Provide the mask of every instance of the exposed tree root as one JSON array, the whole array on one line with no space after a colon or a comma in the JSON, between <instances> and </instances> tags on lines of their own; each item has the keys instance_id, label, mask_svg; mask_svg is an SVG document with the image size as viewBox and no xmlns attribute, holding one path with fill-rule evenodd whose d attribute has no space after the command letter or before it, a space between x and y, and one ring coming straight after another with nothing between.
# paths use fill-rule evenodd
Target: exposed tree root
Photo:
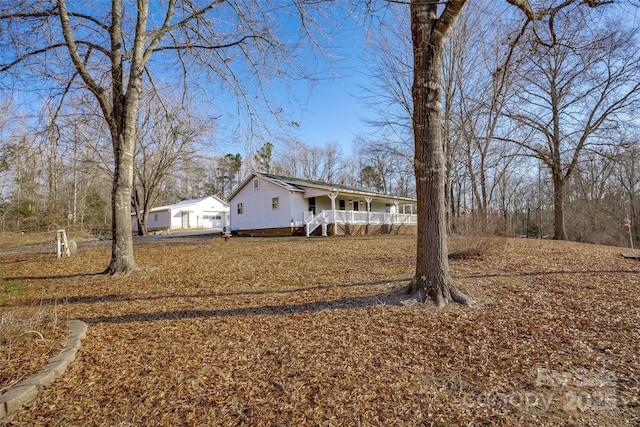
<instances>
[{"instance_id":1,"label":"exposed tree root","mask_svg":"<svg viewBox=\"0 0 640 427\"><path fill-rule=\"evenodd\" d=\"M411 295L409 299L421 302L426 302L428 297L437 307L441 307L451 303L458 303L467 306L471 306L474 302L473 298L463 293L449 280L442 285L435 284L427 280L425 276L414 277L407 289L407 293Z\"/></svg>"},{"instance_id":2,"label":"exposed tree root","mask_svg":"<svg viewBox=\"0 0 640 427\"><path fill-rule=\"evenodd\" d=\"M467 306L471 306L475 302L473 298L461 292L456 286L451 283L449 286L449 291L451 295L452 300L457 303Z\"/></svg>"},{"instance_id":3,"label":"exposed tree root","mask_svg":"<svg viewBox=\"0 0 640 427\"><path fill-rule=\"evenodd\" d=\"M117 277L127 276L140 270L138 266L123 268L125 267L119 268L111 264L106 270L101 273L105 275Z\"/></svg>"}]
</instances>

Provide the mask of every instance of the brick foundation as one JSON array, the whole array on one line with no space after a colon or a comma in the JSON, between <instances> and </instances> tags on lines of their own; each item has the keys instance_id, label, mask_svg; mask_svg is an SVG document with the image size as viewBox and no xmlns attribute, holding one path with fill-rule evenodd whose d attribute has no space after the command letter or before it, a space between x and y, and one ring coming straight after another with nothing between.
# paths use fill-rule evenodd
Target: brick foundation
<instances>
[{"instance_id":1,"label":"brick foundation","mask_svg":"<svg viewBox=\"0 0 640 427\"><path fill-rule=\"evenodd\" d=\"M417 234L417 229L416 225L363 225L341 224L336 226L333 224L327 224L327 233L329 236L336 235L348 236L367 235L400 234L413 235ZM257 229L241 230L232 232L240 236L267 237L302 236L306 235L304 227L296 227L292 228L275 228ZM310 235L317 236L322 236L322 227L319 227Z\"/></svg>"}]
</instances>

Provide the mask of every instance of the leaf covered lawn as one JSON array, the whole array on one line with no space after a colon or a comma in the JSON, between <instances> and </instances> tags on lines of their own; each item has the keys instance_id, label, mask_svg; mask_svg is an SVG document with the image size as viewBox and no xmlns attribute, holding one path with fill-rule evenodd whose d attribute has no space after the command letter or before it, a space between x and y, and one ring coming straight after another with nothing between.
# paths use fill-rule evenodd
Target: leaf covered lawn
<instances>
[{"instance_id":1,"label":"leaf covered lawn","mask_svg":"<svg viewBox=\"0 0 640 427\"><path fill-rule=\"evenodd\" d=\"M354 425L506 425L587 425L634 426L640 423L640 262L621 258L619 248L563 242L509 239L478 257L450 261L455 282L478 301L472 308L453 306L437 309L428 304L399 305L398 301L414 270L415 236L254 239L209 237L156 239L136 244L136 261L143 270L127 277L92 276L106 267L109 246L81 246L76 256L61 260L43 253L0 255L0 276L18 281L26 292L7 301L0 311L18 311L38 306L55 307L60 318L80 318L90 325L77 360L50 388L42 391L36 403L8 420L8 425L107 425L111 426L244 425Z\"/></svg>"}]
</instances>

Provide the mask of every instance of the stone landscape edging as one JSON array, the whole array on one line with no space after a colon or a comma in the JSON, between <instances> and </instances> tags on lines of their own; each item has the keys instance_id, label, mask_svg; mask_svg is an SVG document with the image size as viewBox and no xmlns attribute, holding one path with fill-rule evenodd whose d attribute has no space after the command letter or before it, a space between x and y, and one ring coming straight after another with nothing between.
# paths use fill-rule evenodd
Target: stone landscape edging
<instances>
[{"instance_id":1,"label":"stone landscape edging","mask_svg":"<svg viewBox=\"0 0 640 427\"><path fill-rule=\"evenodd\" d=\"M52 357L48 360L48 364L37 373L15 385L0 396L0 420L15 413L24 406L34 402L40 389L48 387L52 383L64 373L71 362L75 360L77 350L80 348L81 340L86 337L87 324L80 320L68 320L67 325L71 335L62 344L64 349L57 355Z\"/></svg>"}]
</instances>

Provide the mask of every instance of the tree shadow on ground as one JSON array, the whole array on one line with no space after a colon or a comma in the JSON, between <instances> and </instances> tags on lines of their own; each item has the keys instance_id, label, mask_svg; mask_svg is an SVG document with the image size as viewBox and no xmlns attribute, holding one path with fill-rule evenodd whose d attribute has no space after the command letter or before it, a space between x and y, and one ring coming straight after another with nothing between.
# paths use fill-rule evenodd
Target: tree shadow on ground
<instances>
[{"instance_id":1,"label":"tree shadow on ground","mask_svg":"<svg viewBox=\"0 0 640 427\"><path fill-rule=\"evenodd\" d=\"M162 321L167 320L178 320L198 318L233 317L258 316L273 315L277 316L304 313L321 312L327 310L350 310L383 305L391 305L396 306L405 305L401 302L407 298L406 287L402 286L389 291L376 294L356 297L348 297L331 301L320 301L295 304L286 304L269 306L245 307L222 309L200 309L145 313L130 313L112 316L81 317L80 320L90 324L104 323L109 324L115 324Z\"/></svg>"},{"instance_id":2,"label":"tree shadow on ground","mask_svg":"<svg viewBox=\"0 0 640 427\"><path fill-rule=\"evenodd\" d=\"M22 276L4 277L4 279L8 281L17 280L47 280L66 279L88 277L98 277L105 276L104 270L103 272L90 273L86 273L63 275L58 275L36 276Z\"/></svg>"},{"instance_id":3,"label":"tree shadow on ground","mask_svg":"<svg viewBox=\"0 0 640 427\"><path fill-rule=\"evenodd\" d=\"M289 289L269 289L252 291L222 292L183 294L143 295L114 294L79 296L72 296L60 298L45 298L38 300L38 304L45 305L74 304L84 304L110 302L152 301L165 299L213 298L219 298L245 296L284 295L311 291L370 286L375 286L396 283L408 283L410 278L390 280L341 284L319 285L307 287L297 287Z\"/></svg>"},{"instance_id":4,"label":"tree shadow on ground","mask_svg":"<svg viewBox=\"0 0 640 427\"><path fill-rule=\"evenodd\" d=\"M558 270L544 271L524 272L504 273L484 274L470 275L462 277L464 278L483 278L506 277L529 277L555 275L574 275L583 274L587 275L600 274L640 274L640 270L623 270L606 269L602 270Z\"/></svg>"}]
</instances>

